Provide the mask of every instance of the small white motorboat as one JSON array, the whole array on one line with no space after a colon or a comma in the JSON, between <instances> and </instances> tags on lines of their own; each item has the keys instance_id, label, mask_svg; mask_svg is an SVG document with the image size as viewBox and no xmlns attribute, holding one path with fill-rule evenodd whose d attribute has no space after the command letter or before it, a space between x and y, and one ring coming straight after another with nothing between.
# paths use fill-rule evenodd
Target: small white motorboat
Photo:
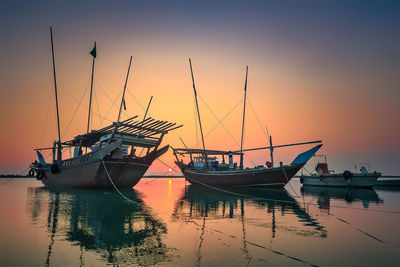
<instances>
[{"instance_id":1,"label":"small white motorboat","mask_svg":"<svg viewBox=\"0 0 400 267\"><path fill-rule=\"evenodd\" d=\"M325 158L325 162L318 162L315 168L316 174L304 175L302 174L300 177L300 182L305 186L322 186L345 187L371 187L377 185L377 180L381 175L381 173L375 171L370 173L365 167L361 167L360 172L351 173L353 172L347 170L342 173L333 173L333 171L329 170L326 161L326 156Z\"/></svg>"}]
</instances>

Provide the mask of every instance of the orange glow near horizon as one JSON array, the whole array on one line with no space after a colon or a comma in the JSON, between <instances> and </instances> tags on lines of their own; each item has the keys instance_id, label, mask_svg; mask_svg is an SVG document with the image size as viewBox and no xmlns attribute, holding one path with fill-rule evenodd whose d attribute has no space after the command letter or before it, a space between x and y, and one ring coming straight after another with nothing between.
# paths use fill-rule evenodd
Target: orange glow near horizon
<instances>
[{"instance_id":1,"label":"orange glow near horizon","mask_svg":"<svg viewBox=\"0 0 400 267\"><path fill-rule=\"evenodd\" d=\"M92 57L89 53L95 39L97 43L97 54L94 77L93 113L99 113L115 122L130 55L133 61L126 97L127 108L122 117L138 115L142 119L147 102L154 96L149 113L156 119L171 121L185 126L168 134L162 143L181 148L180 136L190 148L196 145L196 121L188 57L192 58L196 87L201 98L199 102L207 149L235 150L239 148L243 103L239 104L222 123L230 134L220 125L212 130L218 122L202 100L203 99L220 120L243 98L245 66L249 64L248 95L244 148L266 146L265 127L267 126L275 144L322 140L324 145L320 152L329 156L335 168L347 168L346 164L369 161L377 168L385 168L391 173L400 171L396 163L400 149L400 133L398 77L394 63L383 61L371 65L365 55L372 54L367 50L360 50L361 42L355 46L346 39L347 32L335 43L317 29L308 39L301 38L287 28L263 27L269 23L255 23L250 18L265 18L255 10L246 11L249 21L242 25L227 15L222 23L219 16L211 16L209 21L200 20L202 27L182 25L186 18L183 14L170 11L165 13L155 10L154 17L146 17L142 23L131 23L131 14L123 13L120 18L130 25L119 29L118 20L111 24L102 19L103 13L92 21L81 21L82 29L75 31L64 23L55 24L55 48L62 136L65 141L86 130ZM0 119L2 130L0 141L0 173L23 171L36 157L33 148L51 146L57 135L50 45L47 26L40 25L25 37L29 42L29 50L17 36L8 37L6 48L0 52L8 66L2 69L1 111ZM278 157L287 164L306 146L276 151ZM255 162L262 165L269 157L267 151L257 151L250 155ZM166 173L169 168L155 161L148 173ZM93 114L92 129L107 125L95 114ZM174 158L170 151L161 158L174 168ZM68 125L86 89L87 91L73 121ZM255 110L260 122L256 119L251 107ZM246 159L245 164L251 167L252 163ZM197 142L200 146L199 132Z\"/></svg>"},{"instance_id":2,"label":"orange glow near horizon","mask_svg":"<svg viewBox=\"0 0 400 267\"><path fill-rule=\"evenodd\" d=\"M323 140L325 144L324 153L337 155L344 152L355 151L365 154L369 151L390 149L394 144L398 144L396 133L400 130L399 124L388 124L389 121L396 121L395 108L383 102L375 102L372 96L346 91L345 85L339 82L330 85L321 91L321 84L312 85L302 84L295 81L291 84L285 81L286 76L293 76L288 72L278 73L276 69L271 78L265 78L268 66L258 66L257 62L249 67L248 100L245 133L245 147L250 148L268 145L264 132L267 124L275 144L280 144L313 140ZM146 57L146 61L134 60L126 97L127 109L123 114L123 118L137 114L141 119L150 96L155 96L149 112L154 118L184 124L184 127L168 134L163 143L176 147L182 147L178 135L191 147L196 145L196 126L193 93L187 59L176 61L157 60L158 56ZM42 68L35 69L35 75L43 76L34 83L27 79L18 82L19 87L8 95L8 100L2 103L12 116L4 116L2 124L8 126L1 141L2 151L0 160L3 166L25 166L37 156L31 150L39 146L50 147L56 136L55 106L53 93L49 64L44 64ZM196 85L200 96L199 103L207 148L230 150L239 149L243 103L244 64L218 65L214 62L207 62L207 58L202 60L193 60ZM59 59L59 90L61 125L63 140L69 139L85 131L87 121L88 91L68 130L66 129L82 96L89 86L90 70L88 58L83 66ZM111 121L116 119L127 62L121 55L119 64L112 62L104 63L100 52L96 62L93 113L105 115L111 109L107 116ZM298 152L306 148L277 150L277 152L284 162L292 160ZM219 123L202 100L203 99L220 120L237 104L239 104L223 122L225 128L221 125L210 131ZM260 164L265 163L267 151L252 152L252 156ZM97 116L93 115L92 129L109 124ZM164 173L168 168L156 163L152 170ZM162 158L174 167L173 156L169 153ZM251 108L253 107L261 122L261 128ZM197 147L200 147L200 135L198 131ZM114 107L106 94L117 103ZM47 125L44 121L49 108ZM385 138L382 138L382 132L386 127ZM139 101L142 107L138 105L132 95Z\"/></svg>"}]
</instances>

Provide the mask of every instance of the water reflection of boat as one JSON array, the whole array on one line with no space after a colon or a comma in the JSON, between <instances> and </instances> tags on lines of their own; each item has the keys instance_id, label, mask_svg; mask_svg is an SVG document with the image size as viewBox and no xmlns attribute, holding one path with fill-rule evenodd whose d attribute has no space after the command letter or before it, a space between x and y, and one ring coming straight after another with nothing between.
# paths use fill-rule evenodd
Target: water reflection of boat
<instances>
[{"instance_id":1,"label":"water reflection of boat","mask_svg":"<svg viewBox=\"0 0 400 267\"><path fill-rule=\"evenodd\" d=\"M303 186L301 189L301 193L305 196L314 196L318 197L318 204L320 209L329 210L330 206L330 200L333 199L340 200L344 200L348 203L357 202L361 202L365 208L368 208L370 203L383 203L374 189L358 188L343 188L325 187Z\"/></svg>"},{"instance_id":2,"label":"water reflection of boat","mask_svg":"<svg viewBox=\"0 0 400 267\"><path fill-rule=\"evenodd\" d=\"M296 201L293 197L291 197L285 189L257 188L227 188L232 193L224 192L198 185L188 185L181 199L176 204L174 214L174 218L183 220L192 219L200 219L207 218L207 220L219 219L244 218L245 207L249 205L258 209L265 210L272 215L272 219L271 229L274 237L278 229L299 235L310 236L315 236L323 238L327 236L327 231L318 221L310 216ZM298 227L292 226L280 225L276 220L276 213L282 216L288 216L295 215L302 226Z\"/></svg>"},{"instance_id":3,"label":"water reflection of boat","mask_svg":"<svg viewBox=\"0 0 400 267\"><path fill-rule=\"evenodd\" d=\"M48 248L46 266L50 263L55 237L60 235L73 244L77 244L84 250L93 252L102 256L106 263L116 265L123 264L152 265L170 261L172 256L170 249L162 242L162 235L167 233L166 225L155 217L143 203L136 191L132 190L123 193L128 197L139 204L133 204L122 200L120 196L112 192L79 190L59 192L42 188L28 188L28 208L32 215L32 221L37 224L39 216L45 217L47 214L47 219L45 223L50 234L50 244Z\"/></svg>"},{"instance_id":4,"label":"water reflection of boat","mask_svg":"<svg viewBox=\"0 0 400 267\"><path fill-rule=\"evenodd\" d=\"M387 176L382 176L378 178L376 186L384 186L393 187L400 186L400 176L391 176L385 175Z\"/></svg>"}]
</instances>

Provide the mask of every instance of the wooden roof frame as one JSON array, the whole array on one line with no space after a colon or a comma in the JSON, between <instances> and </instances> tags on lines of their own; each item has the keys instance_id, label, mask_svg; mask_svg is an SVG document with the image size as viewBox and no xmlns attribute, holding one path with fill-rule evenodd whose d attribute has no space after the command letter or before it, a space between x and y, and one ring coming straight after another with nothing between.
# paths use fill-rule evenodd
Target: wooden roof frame
<instances>
[{"instance_id":1,"label":"wooden roof frame","mask_svg":"<svg viewBox=\"0 0 400 267\"><path fill-rule=\"evenodd\" d=\"M161 142L162 138L166 134L170 131L177 129L184 125L176 125L176 123L171 123L167 121L156 120L150 117L143 120L134 120L138 117L137 115L118 123L115 122L108 126L102 128L98 130L93 130L86 134L76 136L71 140L63 143L63 145L72 146L80 145L80 144L84 147L88 147L93 145L99 141L101 137L111 134L115 134L121 136L127 136L156 141ZM114 128L116 130L114 133Z\"/></svg>"}]
</instances>

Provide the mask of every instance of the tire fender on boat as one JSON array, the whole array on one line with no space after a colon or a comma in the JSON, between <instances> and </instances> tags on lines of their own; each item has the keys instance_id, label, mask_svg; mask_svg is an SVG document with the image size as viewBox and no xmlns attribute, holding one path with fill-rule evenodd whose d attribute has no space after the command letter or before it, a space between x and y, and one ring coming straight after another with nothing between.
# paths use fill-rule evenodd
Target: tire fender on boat
<instances>
[{"instance_id":1,"label":"tire fender on boat","mask_svg":"<svg viewBox=\"0 0 400 267\"><path fill-rule=\"evenodd\" d=\"M300 182L302 185L304 181L304 177L302 176L300 176Z\"/></svg>"},{"instance_id":2,"label":"tire fender on boat","mask_svg":"<svg viewBox=\"0 0 400 267\"><path fill-rule=\"evenodd\" d=\"M59 166L57 164L53 164L52 166L51 164L51 169L50 167L51 173L55 174L59 172L60 170Z\"/></svg>"},{"instance_id":3,"label":"tire fender on boat","mask_svg":"<svg viewBox=\"0 0 400 267\"><path fill-rule=\"evenodd\" d=\"M35 176L35 171L32 169L30 169L28 173L28 175L32 177Z\"/></svg>"},{"instance_id":4,"label":"tire fender on boat","mask_svg":"<svg viewBox=\"0 0 400 267\"><path fill-rule=\"evenodd\" d=\"M354 175L349 171L347 170L343 172L343 176L348 185L349 185L351 181L351 177Z\"/></svg>"},{"instance_id":5,"label":"tire fender on boat","mask_svg":"<svg viewBox=\"0 0 400 267\"><path fill-rule=\"evenodd\" d=\"M42 180L44 176L45 175L41 172L37 172L36 176L37 180Z\"/></svg>"},{"instance_id":6,"label":"tire fender on boat","mask_svg":"<svg viewBox=\"0 0 400 267\"><path fill-rule=\"evenodd\" d=\"M325 178L322 174L320 177L320 181L323 182L325 181Z\"/></svg>"}]
</instances>

